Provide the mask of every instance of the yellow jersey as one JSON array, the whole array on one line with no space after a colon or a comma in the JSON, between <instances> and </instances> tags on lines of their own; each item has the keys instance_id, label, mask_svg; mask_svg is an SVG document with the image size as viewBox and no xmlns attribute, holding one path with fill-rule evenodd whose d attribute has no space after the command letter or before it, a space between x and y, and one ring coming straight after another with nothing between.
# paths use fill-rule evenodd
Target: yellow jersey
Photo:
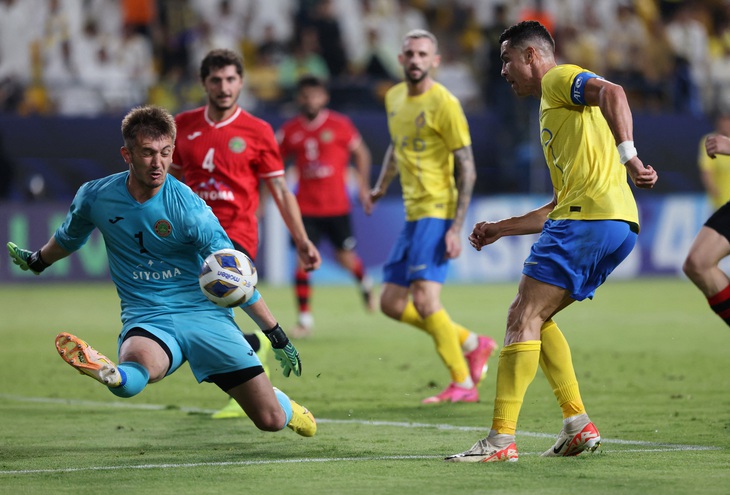
<instances>
[{"instance_id":1,"label":"yellow jersey","mask_svg":"<svg viewBox=\"0 0 730 495\"><path fill-rule=\"evenodd\" d=\"M397 165L402 189L407 221L412 221L427 217L450 219L455 217L458 193L455 184L453 151L472 144L467 121L460 103L442 84L434 83L430 89L421 95L409 96L406 82L401 82L388 90L385 99L389 131Z\"/></svg>"},{"instance_id":2,"label":"yellow jersey","mask_svg":"<svg viewBox=\"0 0 730 495\"><path fill-rule=\"evenodd\" d=\"M627 169L621 164L613 135L599 107L586 105L584 98L584 89L587 80L598 76L577 66L568 64L554 66L543 77L541 85L540 118L541 142L558 203L549 215L550 219L599 220L623 220L639 226L637 206L628 182Z\"/></svg>"},{"instance_id":3,"label":"yellow jersey","mask_svg":"<svg viewBox=\"0 0 730 495\"><path fill-rule=\"evenodd\" d=\"M710 158L706 153L705 142L709 134L701 138L698 154L698 164L700 171L709 173L712 181L716 188L718 195L715 197L708 197L711 201L713 208L717 209L730 200L730 156L717 154L715 159Z\"/></svg>"}]
</instances>

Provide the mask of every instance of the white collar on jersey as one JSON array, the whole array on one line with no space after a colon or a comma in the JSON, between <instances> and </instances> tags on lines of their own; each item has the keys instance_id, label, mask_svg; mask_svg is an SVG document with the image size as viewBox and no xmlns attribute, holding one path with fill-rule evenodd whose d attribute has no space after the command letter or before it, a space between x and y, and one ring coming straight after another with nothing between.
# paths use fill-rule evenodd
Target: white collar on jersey
<instances>
[{"instance_id":1,"label":"white collar on jersey","mask_svg":"<svg viewBox=\"0 0 730 495\"><path fill-rule=\"evenodd\" d=\"M210 107L206 106L204 112L204 117L207 123L212 127L219 128L227 125L235 120L239 116L242 110L239 106L235 113L231 117L226 120L219 122L215 122L210 119L208 115L208 108Z\"/></svg>"}]
</instances>

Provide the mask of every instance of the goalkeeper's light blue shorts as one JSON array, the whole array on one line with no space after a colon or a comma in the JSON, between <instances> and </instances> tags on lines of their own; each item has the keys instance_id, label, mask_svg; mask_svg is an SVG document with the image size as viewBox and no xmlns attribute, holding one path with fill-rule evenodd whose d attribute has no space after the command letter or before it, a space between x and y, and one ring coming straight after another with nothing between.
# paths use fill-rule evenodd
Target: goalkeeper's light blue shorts
<instances>
[{"instance_id":1,"label":"goalkeeper's light blue shorts","mask_svg":"<svg viewBox=\"0 0 730 495\"><path fill-rule=\"evenodd\" d=\"M120 348L128 332L135 328L140 328L150 333L167 346L171 362L167 375L173 374L186 360L198 382L208 381L209 376L233 372L261 365L259 358L248 343L233 318L230 311L205 311L183 312L171 314L142 317L126 322L119 337L118 344Z\"/></svg>"},{"instance_id":2,"label":"goalkeeper's light blue shorts","mask_svg":"<svg viewBox=\"0 0 730 495\"><path fill-rule=\"evenodd\" d=\"M404 225L384 267L384 281L406 287L416 280L425 280L437 282L443 284L448 274L449 259L445 258L445 234L453 223L451 219L425 218L414 221L408 221Z\"/></svg>"},{"instance_id":3,"label":"goalkeeper's light blue shorts","mask_svg":"<svg viewBox=\"0 0 730 495\"><path fill-rule=\"evenodd\" d=\"M637 240L637 234L634 227L626 222L618 220L547 220L538 239L532 247L530 254L524 263L523 274L535 279L570 291L572 298L578 301L588 298L592 299L596 289L603 283L611 272L630 254Z\"/></svg>"}]
</instances>

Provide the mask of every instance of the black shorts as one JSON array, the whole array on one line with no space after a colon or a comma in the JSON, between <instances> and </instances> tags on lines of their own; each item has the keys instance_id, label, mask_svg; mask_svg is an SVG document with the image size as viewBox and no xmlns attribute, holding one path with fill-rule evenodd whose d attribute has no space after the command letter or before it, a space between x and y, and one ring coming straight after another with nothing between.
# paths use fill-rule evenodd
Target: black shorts
<instances>
[{"instance_id":1,"label":"black shorts","mask_svg":"<svg viewBox=\"0 0 730 495\"><path fill-rule=\"evenodd\" d=\"M247 250L240 244L235 241L231 240L234 246L234 250L235 249L243 253L253 261L255 262L254 258L253 258Z\"/></svg>"},{"instance_id":2,"label":"black shorts","mask_svg":"<svg viewBox=\"0 0 730 495\"><path fill-rule=\"evenodd\" d=\"M342 250L353 250L356 244L356 240L352 232L351 224L349 215L343 215L339 216L328 216L324 217L302 216L304 226L308 236L314 245L318 245L322 237L325 237L332 245L335 249Z\"/></svg>"},{"instance_id":3,"label":"black shorts","mask_svg":"<svg viewBox=\"0 0 730 495\"><path fill-rule=\"evenodd\" d=\"M725 237L730 241L730 201L722 206L709 217L705 224L705 226L714 230Z\"/></svg>"}]
</instances>

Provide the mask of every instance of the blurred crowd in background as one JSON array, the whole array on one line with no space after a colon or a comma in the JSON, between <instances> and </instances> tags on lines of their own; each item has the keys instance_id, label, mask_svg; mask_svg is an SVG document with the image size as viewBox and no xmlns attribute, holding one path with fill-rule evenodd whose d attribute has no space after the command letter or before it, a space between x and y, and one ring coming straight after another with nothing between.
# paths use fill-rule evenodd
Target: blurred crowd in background
<instances>
[{"instance_id":1,"label":"blurred crowd in background","mask_svg":"<svg viewBox=\"0 0 730 495\"><path fill-rule=\"evenodd\" d=\"M289 102L296 79L305 72L329 80L334 106L347 110L381 109L384 91L403 76L397 60L401 37L412 28L427 28L439 38L442 61L436 77L461 100L467 113L498 107L510 94L509 86L499 79L499 35L507 26L524 19L540 20L556 38L559 62L573 62L625 86L635 111L690 113L699 116L730 110L730 1L724 0L281 0L0 0L0 112L28 115L92 116L119 112L142 103L160 104L175 113L205 102L198 76L199 61L210 48L231 48L244 55L246 88L240 103L251 112L278 111Z\"/></svg>"}]
</instances>

